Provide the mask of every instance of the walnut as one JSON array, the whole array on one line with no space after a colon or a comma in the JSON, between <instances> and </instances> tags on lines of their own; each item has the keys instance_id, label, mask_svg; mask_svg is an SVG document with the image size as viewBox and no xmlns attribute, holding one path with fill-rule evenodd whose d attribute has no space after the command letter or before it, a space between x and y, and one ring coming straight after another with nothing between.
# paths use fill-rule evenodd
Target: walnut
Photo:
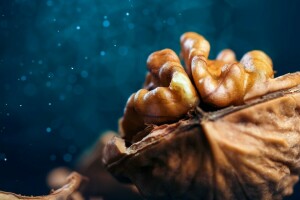
<instances>
[{"instance_id":1,"label":"walnut","mask_svg":"<svg viewBox=\"0 0 300 200\"><path fill-rule=\"evenodd\" d=\"M181 66L180 61L175 52L169 49L162 50L153 53L148 57L147 64L149 72L147 75L144 88L133 94L129 98L125 109L124 116L120 123L121 124L120 129L125 139L131 140L134 134L132 134L144 129L146 124L160 124L175 121L179 119L191 109L197 106L199 102L199 98L195 89L182 66Z\"/></svg>"},{"instance_id":2,"label":"walnut","mask_svg":"<svg viewBox=\"0 0 300 200\"><path fill-rule=\"evenodd\" d=\"M300 75L296 73L292 75L288 74L274 79L274 73L271 59L263 52L257 50L246 53L238 63L235 59L235 56L233 52L229 50L225 50L219 54L216 60L208 60L208 56L210 48L208 41L205 40L203 36L190 32L184 34L181 38L182 54L184 58L188 72L193 79L197 89L203 100L207 103L217 107L225 107L231 105L238 105L242 104L247 100L267 93L289 88L299 84L298 80Z\"/></svg>"},{"instance_id":3,"label":"walnut","mask_svg":"<svg viewBox=\"0 0 300 200\"><path fill-rule=\"evenodd\" d=\"M128 121L128 106L136 112L134 100L136 94L130 97L121 124L121 129L127 119L126 127L134 127L123 134L122 138L117 136L108 141L103 152L103 162L109 171L118 178L129 178L137 187L142 195L148 199L223 199L227 200L236 199L281 199L285 196L292 194L294 184L299 180L300 163L300 72L289 74L275 78L271 59L264 53L260 51L252 51L248 53L238 63L232 50L224 50L218 55L216 60L208 60L210 45L203 37L195 33L186 33L181 37L182 55L186 65L187 73L197 89L201 100L201 104L186 106L185 115L181 112L173 118L168 109L176 110L178 101L173 101L169 108L165 106L168 99L155 100L155 107L148 104L143 105L143 112L135 113ZM162 83L147 74L146 81L146 88L151 91ZM158 56L154 66L160 66L172 60L170 57ZM160 116L172 119L164 121ZM147 122L148 112L151 120ZM160 113L156 120L155 113ZM153 66L154 71L159 70ZM167 86L168 81L162 86ZM192 86L186 85L191 90Z\"/></svg>"}]
</instances>

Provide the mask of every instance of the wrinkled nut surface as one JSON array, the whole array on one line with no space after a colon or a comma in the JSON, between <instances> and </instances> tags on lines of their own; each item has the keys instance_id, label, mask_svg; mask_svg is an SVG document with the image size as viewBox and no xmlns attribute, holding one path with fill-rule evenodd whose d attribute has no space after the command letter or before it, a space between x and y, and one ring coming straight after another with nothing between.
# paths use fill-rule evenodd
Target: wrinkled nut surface
<instances>
[{"instance_id":1,"label":"wrinkled nut surface","mask_svg":"<svg viewBox=\"0 0 300 200\"><path fill-rule=\"evenodd\" d=\"M121 131L123 134L124 138L131 140L134 134L142 130L146 127L146 124L160 124L168 122L173 122L179 119L190 110L198 105L199 99L196 91L180 62L180 61L176 53L169 49L166 49L152 53L148 58L147 63L148 70L149 72L146 79L144 89L139 90L137 93L132 94L127 103L125 110L123 119L121 119Z\"/></svg>"},{"instance_id":2,"label":"wrinkled nut surface","mask_svg":"<svg viewBox=\"0 0 300 200\"><path fill-rule=\"evenodd\" d=\"M24 196L18 195L13 193L3 192L0 191L0 199L3 200L71 200L69 199L76 200L82 200L84 199L78 191L80 187L81 187L84 180L84 176L83 178L79 173L74 172L69 175L67 179L67 183L59 189L58 189L54 191L50 194L46 196L38 196L34 197Z\"/></svg>"},{"instance_id":3,"label":"wrinkled nut surface","mask_svg":"<svg viewBox=\"0 0 300 200\"><path fill-rule=\"evenodd\" d=\"M177 101L170 103L168 98L156 99L154 106L150 103L138 105L135 100L145 100L144 95L155 88L163 86L168 95L172 78L167 79L165 85L158 77L157 72L169 62L179 63L179 59L168 55L152 54L148 60L148 67L150 72L146 77L144 92L133 94L128 100L123 118L120 125L123 130L122 138L114 138L107 143L103 153L105 155L103 161L108 170L117 177L127 177L136 185L143 196L148 199L218 199L222 200L243 199L281 199L285 196L292 194L294 184L299 180L300 163L300 73L287 74L275 79L271 59L261 51L251 51L244 55L240 62L236 61L235 55L230 49L222 50L215 60L208 60L210 46L203 36L193 33L186 33L181 38L182 56L185 62L188 76L197 89L201 100L201 104L188 107L185 114L169 115L177 106ZM163 116L171 120L162 120L162 113L167 114ZM187 86L190 90L193 86L187 81ZM200 106L205 106L206 111L202 110Z\"/></svg>"},{"instance_id":4,"label":"wrinkled nut surface","mask_svg":"<svg viewBox=\"0 0 300 200\"><path fill-rule=\"evenodd\" d=\"M299 84L300 74L298 73L285 75L274 79L274 73L271 59L262 51L251 51L245 54L239 62L235 61L235 56L233 52L229 50L225 50L219 54L216 60L209 60L208 57L210 48L208 41L206 41L204 37L196 33L189 32L182 35L181 40L182 54L185 61L187 70L191 75L203 101L217 107L225 107L231 105L238 105L243 104L246 100L272 92L293 87Z\"/></svg>"}]
</instances>

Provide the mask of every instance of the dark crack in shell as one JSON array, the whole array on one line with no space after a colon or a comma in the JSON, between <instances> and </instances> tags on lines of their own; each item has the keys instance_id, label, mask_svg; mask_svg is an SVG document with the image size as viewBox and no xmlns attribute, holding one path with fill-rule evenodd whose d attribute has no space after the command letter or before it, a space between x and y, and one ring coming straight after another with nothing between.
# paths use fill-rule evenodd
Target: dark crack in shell
<instances>
[{"instance_id":1,"label":"dark crack in shell","mask_svg":"<svg viewBox=\"0 0 300 200\"><path fill-rule=\"evenodd\" d=\"M173 124L152 127L147 136L127 147L124 140L120 138L115 138L109 142L104 150L104 156L103 160L109 171L117 177L127 177L138 187L142 195L148 199L255 199L281 199L285 196L292 194L294 184L298 181L300 150L300 86L286 91L274 93L248 103L242 106L232 107L211 113L193 114L188 118Z\"/></svg>"}]
</instances>

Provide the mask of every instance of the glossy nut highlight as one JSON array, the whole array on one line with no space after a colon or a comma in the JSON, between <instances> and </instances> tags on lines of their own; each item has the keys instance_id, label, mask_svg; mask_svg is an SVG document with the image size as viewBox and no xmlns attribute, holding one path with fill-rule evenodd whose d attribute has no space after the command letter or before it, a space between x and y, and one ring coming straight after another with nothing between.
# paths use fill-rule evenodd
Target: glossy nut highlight
<instances>
[{"instance_id":1,"label":"glossy nut highlight","mask_svg":"<svg viewBox=\"0 0 300 200\"><path fill-rule=\"evenodd\" d=\"M210 45L208 41L202 36L196 33L192 32L188 32L184 34L183 34L180 39L181 47L181 53L183 58L186 65L186 70L189 76L192 77L191 67L191 63L193 58L198 55L202 55L205 58L207 58L209 54L210 49Z\"/></svg>"},{"instance_id":2,"label":"glossy nut highlight","mask_svg":"<svg viewBox=\"0 0 300 200\"><path fill-rule=\"evenodd\" d=\"M182 54L184 58L187 70L190 71L191 75L201 97L204 102L217 107L224 107L232 105L239 105L252 98L268 93L293 87L300 84L300 73L288 74L274 79L274 74L272 61L264 52L255 50L249 52L244 55L240 62L236 61L235 55L232 51L227 49L222 51L218 56L216 60L208 60L209 48L209 44L204 38L204 37L196 33L184 33L181 39Z\"/></svg>"},{"instance_id":3,"label":"glossy nut highlight","mask_svg":"<svg viewBox=\"0 0 300 200\"><path fill-rule=\"evenodd\" d=\"M131 140L135 134L146 127L146 124L161 124L175 121L179 119L191 109L195 107L199 104L199 99L196 91L185 71L181 65L178 56L171 49L165 49L160 51L155 52L150 55L147 61L147 65L149 72L147 75L144 88L133 94L128 100L124 113L124 117L121 119L120 124L121 129L120 131L125 139Z\"/></svg>"},{"instance_id":4,"label":"glossy nut highlight","mask_svg":"<svg viewBox=\"0 0 300 200\"><path fill-rule=\"evenodd\" d=\"M192 73L195 84L201 96L203 101L209 104L219 107L224 107L229 105L233 105L242 104L245 86L244 78L245 76L245 71L243 70L241 65L237 63L229 64L222 65L222 69L213 69L208 67L208 62L204 60L200 57L194 57L192 64Z\"/></svg>"},{"instance_id":5,"label":"glossy nut highlight","mask_svg":"<svg viewBox=\"0 0 300 200\"><path fill-rule=\"evenodd\" d=\"M298 72L287 74L274 78L274 72L272 66L272 61L267 55L260 51L251 51L243 56L240 62L242 63L248 76L246 92L244 97L244 101L269 93L290 88L291 88L300 84L300 72Z\"/></svg>"}]
</instances>

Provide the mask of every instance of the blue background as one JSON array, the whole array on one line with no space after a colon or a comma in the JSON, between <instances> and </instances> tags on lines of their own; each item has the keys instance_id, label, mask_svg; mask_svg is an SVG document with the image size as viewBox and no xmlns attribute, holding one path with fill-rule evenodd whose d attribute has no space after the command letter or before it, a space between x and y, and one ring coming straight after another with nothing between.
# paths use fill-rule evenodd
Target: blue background
<instances>
[{"instance_id":1,"label":"blue background","mask_svg":"<svg viewBox=\"0 0 300 200\"><path fill-rule=\"evenodd\" d=\"M30 195L49 193L45 181L45 176L52 168L63 165L72 167L82 151L92 144L102 132L109 129L116 130L118 118L122 116L124 106L129 95L141 87L146 71L145 64L147 57L151 52L165 48L172 48L179 54L179 36L187 31L195 31L202 34L210 41L212 59L222 48L232 48L239 58L249 50L260 49L266 52L273 60L277 75L299 70L300 45L299 12L300 1L275 1L201 0L179 0L175 1L143 0L68 0L9 0L0 2L0 189ZM300 197L299 187L293 197L295 199Z\"/></svg>"}]
</instances>

